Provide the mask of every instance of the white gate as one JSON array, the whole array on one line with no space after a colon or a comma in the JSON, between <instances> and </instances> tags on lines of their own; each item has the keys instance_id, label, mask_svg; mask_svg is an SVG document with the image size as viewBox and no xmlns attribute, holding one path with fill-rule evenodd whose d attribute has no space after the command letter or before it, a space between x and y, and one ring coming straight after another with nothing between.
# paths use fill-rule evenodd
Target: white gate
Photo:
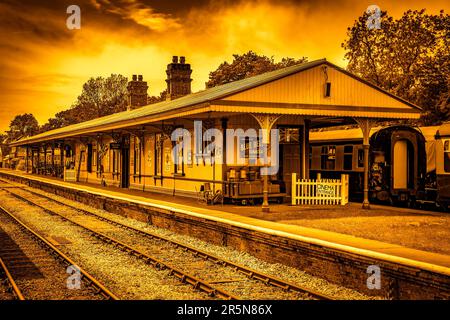
<instances>
[{"instance_id":1,"label":"white gate","mask_svg":"<svg viewBox=\"0 0 450 320\"><path fill-rule=\"evenodd\" d=\"M75 169L71 170L65 169L64 172L64 181L71 182L77 182L77 173Z\"/></svg>"},{"instance_id":2,"label":"white gate","mask_svg":"<svg viewBox=\"0 0 450 320\"><path fill-rule=\"evenodd\" d=\"M342 174L340 179L321 179L319 174L317 179L297 179L297 174L292 172L292 190L291 201L292 205L338 205L336 204L344 205L348 203L348 190L349 186L347 174Z\"/></svg>"}]
</instances>

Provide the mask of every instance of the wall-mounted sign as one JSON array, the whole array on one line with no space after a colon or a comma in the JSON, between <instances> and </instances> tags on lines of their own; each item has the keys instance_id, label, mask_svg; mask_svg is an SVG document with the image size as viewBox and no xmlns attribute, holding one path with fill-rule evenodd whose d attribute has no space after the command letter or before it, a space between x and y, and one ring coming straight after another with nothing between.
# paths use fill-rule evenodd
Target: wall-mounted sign
<instances>
[{"instance_id":1,"label":"wall-mounted sign","mask_svg":"<svg viewBox=\"0 0 450 320\"><path fill-rule=\"evenodd\" d=\"M327 196L332 197L335 195L335 187L334 185L322 184L319 183L317 186L317 195Z\"/></svg>"},{"instance_id":2,"label":"wall-mounted sign","mask_svg":"<svg viewBox=\"0 0 450 320\"><path fill-rule=\"evenodd\" d=\"M121 143L117 142L113 143L110 143L110 148L111 150L115 149L118 150L116 149L121 149L122 147Z\"/></svg>"},{"instance_id":3,"label":"wall-mounted sign","mask_svg":"<svg viewBox=\"0 0 450 320\"><path fill-rule=\"evenodd\" d=\"M171 148L167 147L165 147L164 152L164 171L169 172L170 172L171 166Z\"/></svg>"}]
</instances>

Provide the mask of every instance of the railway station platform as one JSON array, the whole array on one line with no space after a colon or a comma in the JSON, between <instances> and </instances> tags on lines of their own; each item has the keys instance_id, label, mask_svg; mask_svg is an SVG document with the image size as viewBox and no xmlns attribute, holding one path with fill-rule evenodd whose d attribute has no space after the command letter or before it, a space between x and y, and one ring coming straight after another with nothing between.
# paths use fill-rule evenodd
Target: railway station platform
<instances>
[{"instance_id":1,"label":"railway station platform","mask_svg":"<svg viewBox=\"0 0 450 320\"><path fill-rule=\"evenodd\" d=\"M351 203L345 206L322 207L312 206L293 206L286 204L271 204L271 213L263 213L259 206L216 205L210 206L198 203L195 199L184 198L175 196L82 183L65 182L60 179L35 175L7 169L0 169L0 178L8 178L18 182L28 182L32 187L42 183L47 186L42 190L65 190L55 194L80 193L106 199L111 203L102 206L106 209L133 217L135 211L140 211L149 215L148 221L154 225L203 239L218 244L231 246L272 262L284 263L324 277L328 280L359 289L367 278L366 269L368 265L379 265L386 270L386 282L389 277L389 290L393 290L392 279L395 279L397 290L400 277L408 293L401 292L406 298L414 292L409 285L417 285L418 278L437 287L443 283L447 291L450 287L450 255L437 249L425 250L417 249L424 240L419 224L430 219L437 219L446 223L450 215L442 213L372 205L372 210L362 210L360 203ZM368 222L371 235L377 234L378 225L370 225L370 219L378 216L384 221L397 221L412 216L421 218L420 223L410 227L416 227L417 235L415 240L418 244L416 248L362 237L309 226L322 223L326 220L337 221L341 218L351 224L353 220L364 220ZM435 246L448 246L450 242L445 234ZM114 209L115 206L126 206L126 209ZM357 269L362 274L352 275ZM394 225L390 232L397 233ZM437 242L436 238L432 238L429 242Z\"/></svg>"}]
</instances>

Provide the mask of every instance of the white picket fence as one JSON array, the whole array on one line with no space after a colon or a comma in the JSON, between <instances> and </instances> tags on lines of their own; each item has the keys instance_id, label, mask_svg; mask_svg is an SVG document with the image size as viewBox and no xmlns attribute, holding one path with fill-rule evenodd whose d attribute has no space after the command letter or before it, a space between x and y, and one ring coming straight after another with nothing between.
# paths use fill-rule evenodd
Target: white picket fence
<instances>
[{"instance_id":1,"label":"white picket fence","mask_svg":"<svg viewBox=\"0 0 450 320\"><path fill-rule=\"evenodd\" d=\"M77 182L77 174L76 170L69 170L65 169L64 172L64 181L71 182Z\"/></svg>"},{"instance_id":2,"label":"white picket fence","mask_svg":"<svg viewBox=\"0 0 450 320\"><path fill-rule=\"evenodd\" d=\"M318 174L318 179L297 179L297 173L292 173L292 193L291 197L292 201L292 205L344 205L348 203L348 195L349 183L347 174L342 174L340 179L321 179L320 174Z\"/></svg>"}]
</instances>

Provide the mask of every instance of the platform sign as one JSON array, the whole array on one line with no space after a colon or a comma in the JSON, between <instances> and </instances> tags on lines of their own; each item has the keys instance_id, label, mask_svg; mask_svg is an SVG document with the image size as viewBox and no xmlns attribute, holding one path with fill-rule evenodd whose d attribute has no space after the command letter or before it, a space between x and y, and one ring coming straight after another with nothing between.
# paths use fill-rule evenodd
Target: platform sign
<instances>
[{"instance_id":1,"label":"platform sign","mask_svg":"<svg viewBox=\"0 0 450 320\"><path fill-rule=\"evenodd\" d=\"M335 194L335 190L336 186L335 185L331 185L324 183L321 183L317 184L317 194L318 196L322 196L333 197Z\"/></svg>"}]
</instances>

